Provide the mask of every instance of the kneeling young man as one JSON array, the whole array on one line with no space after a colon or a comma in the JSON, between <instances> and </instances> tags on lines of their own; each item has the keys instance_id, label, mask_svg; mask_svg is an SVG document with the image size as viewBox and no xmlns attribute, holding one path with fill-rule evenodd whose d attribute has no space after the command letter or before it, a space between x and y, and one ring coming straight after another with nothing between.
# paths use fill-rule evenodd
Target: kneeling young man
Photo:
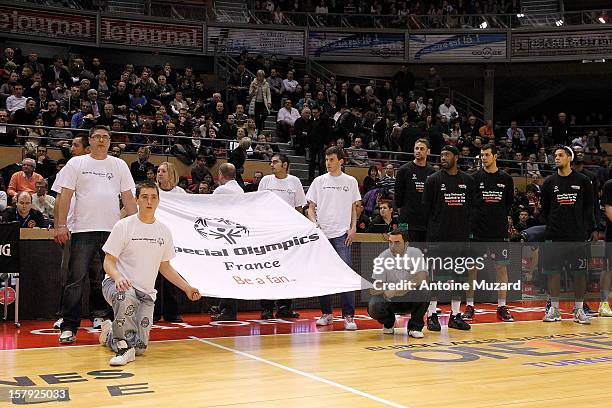
<instances>
[{"instance_id":1,"label":"kneeling young man","mask_svg":"<svg viewBox=\"0 0 612 408\"><path fill-rule=\"evenodd\" d=\"M136 186L136 200L138 207L138 213L127 217L116 223L102 249L105 253L104 266L107 275L102 284L102 288L105 299L113 308L115 320L103 322L100 337L100 344L111 347L116 354L110 361L110 365L124 365L135 360L135 356L143 354L146 350L151 326L153 322L154 301L156 296L155 283L158 271L169 281L184 291L188 298L195 301L201 298L199 291L187 283L170 264L169 260L175 256L173 241L170 230L155 218L155 212L159 204L159 189L152 181L145 181Z\"/></svg>"},{"instance_id":2,"label":"kneeling young man","mask_svg":"<svg viewBox=\"0 0 612 408\"><path fill-rule=\"evenodd\" d=\"M395 314L411 314L407 327L408 336L416 338L423 338L424 317L428 309L430 294L425 290L420 289L421 283L425 281L428 275L426 262L420 249L409 246L408 237L410 232L396 229L388 235L389 248L381 253L375 261L375 268L372 277L375 281L374 288L370 290L371 296L368 305L368 314L384 326L383 333L388 334L394 334ZM387 267L389 263L388 259L396 260L403 257L403 266L394 265L390 268Z\"/></svg>"}]
</instances>

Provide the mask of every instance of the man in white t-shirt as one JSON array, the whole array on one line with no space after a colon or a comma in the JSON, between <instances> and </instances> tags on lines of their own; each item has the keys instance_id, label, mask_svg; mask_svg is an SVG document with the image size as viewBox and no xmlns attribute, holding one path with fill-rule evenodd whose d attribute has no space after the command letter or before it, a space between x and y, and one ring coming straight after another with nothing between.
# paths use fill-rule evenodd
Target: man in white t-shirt
<instances>
[{"instance_id":1,"label":"man in white t-shirt","mask_svg":"<svg viewBox=\"0 0 612 408\"><path fill-rule=\"evenodd\" d=\"M244 191L236 181L236 169L234 165L230 163L224 163L219 166L219 171L218 176L219 186L213 191L213 195L221 194L236 195L241 195L245 194ZM218 307L214 306L212 309L211 320L218 321L225 321L236 320L237 314L237 300L223 298L220 302Z\"/></svg>"},{"instance_id":2,"label":"man in white t-shirt","mask_svg":"<svg viewBox=\"0 0 612 408\"><path fill-rule=\"evenodd\" d=\"M104 126L94 126L89 133L90 154L74 157L64 167L61 185L62 189L59 205L59 211L56 223L56 241L62 245L71 238L69 270L62 303L62 318L60 344L74 343L81 318L82 286L87 275L89 266L97 252L103 259L104 255L102 248L114 225L121 218L119 196L128 215L136 214L137 210L132 190L135 186L127 164L122 160L108 155L110 143L110 130ZM73 195L75 199L72 232L67 228L67 215Z\"/></svg>"},{"instance_id":3,"label":"man in white t-shirt","mask_svg":"<svg viewBox=\"0 0 612 408\"><path fill-rule=\"evenodd\" d=\"M273 174L264 176L259 183L258 191L271 191L297 210L301 215L303 207L307 204L301 181L296 177L288 173L290 163L288 158L285 154L277 153L272 156L270 166ZM292 309L292 299L282 299L277 301L277 318L298 318L300 315ZM261 319L269 319L273 318L273 311L275 304L275 300L261 300L262 313L261 314Z\"/></svg>"},{"instance_id":4,"label":"man in white t-shirt","mask_svg":"<svg viewBox=\"0 0 612 408\"><path fill-rule=\"evenodd\" d=\"M240 186L236 180L236 169L234 165L230 163L224 163L219 166L219 171L218 176L219 186L213 192L213 194L244 194L244 190Z\"/></svg>"},{"instance_id":5,"label":"man in white t-shirt","mask_svg":"<svg viewBox=\"0 0 612 408\"><path fill-rule=\"evenodd\" d=\"M89 307L91 312L92 326L95 329L99 329L107 310L104 306L106 304L101 291L101 279L95 279L93 275L97 275L97 271L90 267L89 271L90 293L90 303ZM70 255L70 240L63 244L63 252L61 266L62 283L63 283L60 296L58 315L61 316L61 306L63 302L64 287L66 279L68 275L68 267ZM78 136L73 138L70 150L72 157L81 156L90 153L89 138L85 136ZM52 186L51 190L57 193L55 205L53 211L53 219L57 220L59 212L59 205L61 196L62 186L61 188L64 167L58 173ZM70 203L67 218L67 228L71 233L73 230L73 216L75 199L73 198ZM54 323L53 329L60 329L63 319L61 318ZM102 260L96 264L101 265Z\"/></svg>"},{"instance_id":6,"label":"man in white t-shirt","mask_svg":"<svg viewBox=\"0 0 612 408\"><path fill-rule=\"evenodd\" d=\"M159 188L151 181L143 181L136 188L136 201L138 205L138 213L124 218L115 224L103 248L105 253L104 266L107 275L103 283L103 291L106 301L114 308L114 321L107 320L103 322L100 337L100 344L110 347L116 354L110 361L112 366L124 365L135 360L135 356L143 354L147 348L150 330L153 323L153 313L156 294L155 283L158 271L169 281L182 290L190 300L194 301L201 298L199 291L187 283L168 262L175 257L174 245L170 229L155 218L155 212L159 204Z\"/></svg>"},{"instance_id":7,"label":"man in white t-shirt","mask_svg":"<svg viewBox=\"0 0 612 408\"><path fill-rule=\"evenodd\" d=\"M357 216L356 205L361 199L357 181L355 178L342 172L341 167L344 162L344 154L342 149L336 146L332 146L325 151L325 162L327 173L314 179L308 190L306 197L308 201L308 218L318 225L338 254L347 265L351 266L351 245L355 236ZM354 320L355 300L354 292L341 293L342 312L345 330L357 330ZM320 326L325 326L333 323L333 312L330 295L320 296L320 302L323 315L315 323Z\"/></svg>"}]
</instances>

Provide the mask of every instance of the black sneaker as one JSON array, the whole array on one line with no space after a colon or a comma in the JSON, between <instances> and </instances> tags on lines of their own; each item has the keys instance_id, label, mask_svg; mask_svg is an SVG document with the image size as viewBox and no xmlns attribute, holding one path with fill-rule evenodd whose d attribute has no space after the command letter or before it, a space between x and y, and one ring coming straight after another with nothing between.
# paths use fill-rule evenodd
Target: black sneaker
<instances>
[{"instance_id":1,"label":"black sneaker","mask_svg":"<svg viewBox=\"0 0 612 408\"><path fill-rule=\"evenodd\" d=\"M466 322L463 320L460 313L455 314L457 315L450 315L448 323L448 327L451 328L461 330L470 330L471 326Z\"/></svg>"},{"instance_id":2,"label":"black sneaker","mask_svg":"<svg viewBox=\"0 0 612 408\"><path fill-rule=\"evenodd\" d=\"M237 316L229 314L226 310L224 310L220 312L221 313L211 315L211 321L233 321L237 320Z\"/></svg>"},{"instance_id":3,"label":"black sneaker","mask_svg":"<svg viewBox=\"0 0 612 408\"><path fill-rule=\"evenodd\" d=\"M262 310L261 315L261 320L264 320L273 319L273 311L271 310Z\"/></svg>"},{"instance_id":4,"label":"black sneaker","mask_svg":"<svg viewBox=\"0 0 612 408\"><path fill-rule=\"evenodd\" d=\"M465 320L473 320L475 314L475 310L473 305L467 305L466 308L465 312L462 314L462 318Z\"/></svg>"},{"instance_id":5,"label":"black sneaker","mask_svg":"<svg viewBox=\"0 0 612 408\"><path fill-rule=\"evenodd\" d=\"M432 313L427 319L427 327L429 331L441 331L441 326L439 322L437 313Z\"/></svg>"},{"instance_id":6,"label":"black sneaker","mask_svg":"<svg viewBox=\"0 0 612 408\"><path fill-rule=\"evenodd\" d=\"M594 311L590 308L586 302L584 302L583 305L583 309L586 315L589 316L595 316L599 313L595 311Z\"/></svg>"},{"instance_id":7,"label":"black sneaker","mask_svg":"<svg viewBox=\"0 0 612 408\"><path fill-rule=\"evenodd\" d=\"M167 322L178 323L182 323L184 322L181 316L179 315L172 315L170 316L164 316L164 320Z\"/></svg>"},{"instance_id":8,"label":"black sneaker","mask_svg":"<svg viewBox=\"0 0 612 408\"><path fill-rule=\"evenodd\" d=\"M276 314L277 319L278 318L299 318L300 314L296 312L292 309L288 307L284 306L280 306Z\"/></svg>"},{"instance_id":9,"label":"black sneaker","mask_svg":"<svg viewBox=\"0 0 612 408\"><path fill-rule=\"evenodd\" d=\"M497 309L497 318L505 322L511 322L515 320L508 310L506 306L499 306Z\"/></svg>"}]
</instances>

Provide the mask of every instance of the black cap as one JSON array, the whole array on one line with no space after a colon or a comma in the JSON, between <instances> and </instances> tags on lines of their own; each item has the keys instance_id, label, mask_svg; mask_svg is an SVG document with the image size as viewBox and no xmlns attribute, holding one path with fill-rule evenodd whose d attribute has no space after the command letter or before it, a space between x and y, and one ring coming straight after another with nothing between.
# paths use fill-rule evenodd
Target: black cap
<instances>
[{"instance_id":1,"label":"black cap","mask_svg":"<svg viewBox=\"0 0 612 408\"><path fill-rule=\"evenodd\" d=\"M459 155L459 151L458 148L452 145L445 145L441 150L441 152L448 151L454 154L455 155Z\"/></svg>"}]
</instances>

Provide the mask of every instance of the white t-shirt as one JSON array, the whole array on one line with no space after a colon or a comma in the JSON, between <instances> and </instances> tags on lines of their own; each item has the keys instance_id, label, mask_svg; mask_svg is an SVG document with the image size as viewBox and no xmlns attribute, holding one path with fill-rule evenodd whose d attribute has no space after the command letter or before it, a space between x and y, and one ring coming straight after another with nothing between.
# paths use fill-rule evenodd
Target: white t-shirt
<instances>
[{"instance_id":1,"label":"white t-shirt","mask_svg":"<svg viewBox=\"0 0 612 408\"><path fill-rule=\"evenodd\" d=\"M349 230L351 226L352 204L361 199L357 181L354 177L343 173L339 176L331 176L329 172L314 179L307 192L306 199L315 203L316 207L317 220L321 229L328 239L336 238L343 235Z\"/></svg>"},{"instance_id":2,"label":"white t-shirt","mask_svg":"<svg viewBox=\"0 0 612 408\"><path fill-rule=\"evenodd\" d=\"M70 202L70 206L68 211L66 224L67 228L72 233L74 229L74 222L73 224L74 216L75 196L73 195ZM64 176L64 166L57 174L54 182L51 188L51 190L57 193L61 194L62 190L62 180Z\"/></svg>"},{"instance_id":3,"label":"white t-shirt","mask_svg":"<svg viewBox=\"0 0 612 408\"><path fill-rule=\"evenodd\" d=\"M174 188L168 191L160 189L160 190L165 192L168 193L186 194L188 193L182 188L178 186L175 186Z\"/></svg>"},{"instance_id":4,"label":"white t-shirt","mask_svg":"<svg viewBox=\"0 0 612 408\"><path fill-rule=\"evenodd\" d=\"M110 156L103 160L95 160L89 154L71 158L64 168L64 175L60 186L75 190L74 225L73 232L104 231L111 231L116 222L120 219L119 197L122 192L134 190L135 185L128 166L123 160Z\"/></svg>"},{"instance_id":5,"label":"white t-shirt","mask_svg":"<svg viewBox=\"0 0 612 408\"><path fill-rule=\"evenodd\" d=\"M117 258L117 270L124 277L129 280L134 288L146 293L155 299L156 295L155 282L159 268L161 262L170 260L175 257L174 245L171 232L164 224L157 220L152 224L146 224L138 219L138 214L134 214L119 221L115 224L106 242L103 247L103 251Z\"/></svg>"},{"instance_id":6,"label":"white t-shirt","mask_svg":"<svg viewBox=\"0 0 612 408\"><path fill-rule=\"evenodd\" d=\"M213 194L244 194L244 191L240 186L235 180L231 180L222 185L218 186L213 192Z\"/></svg>"},{"instance_id":7,"label":"white t-shirt","mask_svg":"<svg viewBox=\"0 0 612 408\"><path fill-rule=\"evenodd\" d=\"M264 191L266 190L271 191L288 203L291 207L302 207L307 204L302 184L298 178L292 175L287 175L287 177L283 179L279 179L273 175L266 175L261 180L258 186L258 191Z\"/></svg>"}]
</instances>

